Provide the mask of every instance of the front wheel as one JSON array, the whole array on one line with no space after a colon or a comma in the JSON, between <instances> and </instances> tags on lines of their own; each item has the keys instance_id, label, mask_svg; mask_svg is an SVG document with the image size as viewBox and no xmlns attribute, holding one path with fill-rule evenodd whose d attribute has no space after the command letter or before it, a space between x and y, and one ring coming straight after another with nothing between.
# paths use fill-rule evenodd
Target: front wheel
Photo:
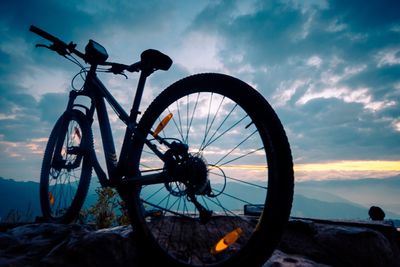
<instances>
[{"instance_id":1,"label":"front wheel","mask_svg":"<svg viewBox=\"0 0 400 267\"><path fill-rule=\"evenodd\" d=\"M185 78L172 85L160 94L147 109L138 126L138 130L160 150L164 152L164 162L139 140L134 143L134 160L137 168L142 175L160 171L166 173L170 182L136 188L131 196L126 198L133 224L141 236L149 256L148 260L156 264L172 266L261 266L277 246L290 213L293 195L293 167L290 149L284 130L276 114L264 98L255 90L244 82L229 76L218 74L200 74ZM155 135L174 146L168 146L157 141Z\"/></svg>"},{"instance_id":2,"label":"front wheel","mask_svg":"<svg viewBox=\"0 0 400 267\"><path fill-rule=\"evenodd\" d=\"M40 183L40 200L43 217L46 221L58 223L69 223L76 219L82 206L88 191L91 175L92 168L90 158L90 150L93 149L93 136L90 127L84 114L76 109L63 114L56 123L50 135L46 148L42 164Z\"/></svg>"}]
</instances>

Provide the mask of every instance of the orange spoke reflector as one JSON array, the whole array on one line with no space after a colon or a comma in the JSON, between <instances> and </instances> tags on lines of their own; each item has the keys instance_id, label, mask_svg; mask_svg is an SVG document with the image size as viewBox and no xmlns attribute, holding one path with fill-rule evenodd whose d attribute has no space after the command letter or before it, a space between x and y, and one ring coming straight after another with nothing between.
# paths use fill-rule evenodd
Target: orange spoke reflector
<instances>
[{"instance_id":1,"label":"orange spoke reflector","mask_svg":"<svg viewBox=\"0 0 400 267\"><path fill-rule=\"evenodd\" d=\"M53 192L48 192L49 201L51 206L53 206L55 202L55 199L52 193Z\"/></svg>"},{"instance_id":2,"label":"orange spoke reflector","mask_svg":"<svg viewBox=\"0 0 400 267\"><path fill-rule=\"evenodd\" d=\"M242 233L243 232L241 228L237 228L227 234L222 238L212 247L211 252L213 254L217 254L224 251L238 240Z\"/></svg>"},{"instance_id":3,"label":"orange spoke reflector","mask_svg":"<svg viewBox=\"0 0 400 267\"><path fill-rule=\"evenodd\" d=\"M152 135L154 136L152 137L157 137L158 135L165 127L171 119L173 116L172 112L171 114L170 112L159 124L156 128Z\"/></svg>"}]
</instances>

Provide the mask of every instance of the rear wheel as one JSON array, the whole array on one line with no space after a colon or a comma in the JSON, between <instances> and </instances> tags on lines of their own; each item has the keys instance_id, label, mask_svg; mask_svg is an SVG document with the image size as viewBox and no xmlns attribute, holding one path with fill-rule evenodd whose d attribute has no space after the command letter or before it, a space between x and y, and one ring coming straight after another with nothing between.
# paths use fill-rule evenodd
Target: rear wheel
<instances>
[{"instance_id":1,"label":"rear wheel","mask_svg":"<svg viewBox=\"0 0 400 267\"><path fill-rule=\"evenodd\" d=\"M93 149L93 138L91 130L83 113L75 110L63 114L58 120L51 133L47 144L42 164L40 184L40 200L42 212L45 219L50 222L65 223L69 223L76 219L82 206L88 191L91 175L91 162L89 156L90 149Z\"/></svg>"},{"instance_id":2,"label":"rear wheel","mask_svg":"<svg viewBox=\"0 0 400 267\"><path fill-rule=\"evenodd\" d=\"M239 80L225 75L215 74L200 74L183 79L170 86L155 99L143 116L138 126L138 130L143 133L150 133L146 137L164 153L165 162L160 160L149 148L139 141L134 142L134 151L140 151L133 156L141 175L157 172L165 172L171 180L163 184L149 185L136 188L133 197L127 198L129 211L131 215L133 224L146 242L147 252L151 255L158 253L159 257L149 256L148 260L173 266L260 266L272 253L278 243L290 213L293 194L293 169L290 148L283 128L274 111L261 95L248 85ZM173 148L160 144L154 137L154 133L165 140L173 144Z\"/></svg>"}]
</instances>

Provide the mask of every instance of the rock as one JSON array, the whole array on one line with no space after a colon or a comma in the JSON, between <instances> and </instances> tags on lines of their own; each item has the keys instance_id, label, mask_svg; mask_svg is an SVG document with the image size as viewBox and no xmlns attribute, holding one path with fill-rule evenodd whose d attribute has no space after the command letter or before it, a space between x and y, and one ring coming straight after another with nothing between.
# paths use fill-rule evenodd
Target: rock
<instances>
[{"instance_id":1,"label":"rock","mask_svg":"<svg viewBox=\"0 0 400 267\"><path fill-rule=\"evenodd\" d=\"M32 224L18 227L0 235L0 266L109 266L135 266L135 256L137 255L133 239L128 236L132 231L131 227L127 226L95 231L92 227L74 224L68 225L49 224Z\"/></svg>"},{"instance_id":2,"label":"rock","mask_svg":"<svg viewBox=\"0 0 400 267\"><path fill-rule=\"evenodd\" d=\"M317 223L310 220L294 220L290 222L279 247L283 251L290 254L298 254L317 262L334 266L400 266L400 253L398 239L398 233L395 228L387 225L380 225L369 223L359 223L331 222ZM381 231L375 230L380 228Z\"/></svg>"},{"instance_id":3,"label":"rock","mask_svg":"<svg viewBox=\"0 0 400 267\"><path fill-rule=\"evenodd\" d=\"M0 232L0 266L37 266L41 267L54 266L68 267L73 266L97 267L108 266L116 267L120 266L145 267L147 263L142 263L138 250L141 241L132 236L134 232L130 226L124 226L100 230L96 230L90 226L72 224L68 225L44 224L32 224L16 227L5 232ZM321 222L310 220L293 220L289 223L279 248L262 267L302 267L317 266L321 267L334 266L400 266L400 256L398 242L399 233L392 227L374 224L351 224L340 222Z\"/></svg>"},{"instance_id":4,"label":"rock","mask_svg":"<svg viewBox=\"0 0 400 267\"><path fill-rule=\"evenodd\" d=\"M91 232L75 238L69 238L59 244L51 250L41 262L46 266L91 266L135 266L135 258L137 254L134 243L127 233L131 233L132 231L130 226L116 228Z\"/></svg>"},{"instance_id":5,"label":"rock","mask_svg":"<svg viewBox=\"0 0 400 267\"><path fill-rule=\"evenodd\" d=\"M304 257L300 255L289 255L279 250L275 250L275 251L271 257L262 267L329 267L329 265L328 265L317 263Z\"/></svg>"}]
</instances>

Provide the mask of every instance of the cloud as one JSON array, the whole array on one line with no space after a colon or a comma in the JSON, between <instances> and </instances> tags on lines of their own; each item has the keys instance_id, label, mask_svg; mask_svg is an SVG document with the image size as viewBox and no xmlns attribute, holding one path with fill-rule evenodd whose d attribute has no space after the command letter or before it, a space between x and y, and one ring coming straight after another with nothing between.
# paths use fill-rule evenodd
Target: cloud
<instances>
[{"instance_id":1,"label":"cloud","mask_svg":"<svg viewBox=\"0 0 400 267\"><path fill-rule=\"evenodd\" d=\"M28 31L29 25L34 24L67 41L73 40L82 51L88 39L92 38L104 45L109 52L110 60L129 64L139 60L140 52L148 48L155 48L171 56L175 63L169 72L156 72L148 81L141 108L142 113L153 98L171 83L195 72L224 72L239 78L255 87L272 105L281 119L288 134L296 162L301 163L338 160L399 159L400 151L399 125L400 73L400 7L396 0L370 1L351 0L319 1L314 0L236 1L121 1L117 3L101 0L94 4L90 1L53 1L47 0L14 2L8 0L3 3L0 21L0 139L8 150L15 144L22 156L24 148L28 150L32 140L47 138L53 123L65 108L70 81L79 68L47 50L34 48L34 44L47 42ZM131 75L127 81L121 76L99 75L127 111L131 106L137 75ZM115 123L116 117L111 115L117 140L121 139L125 125ZM10 163L9 159L1 158L0 167Z\"/></svg>"},{"instance_id":2,"label":"cloud","mask_svg":"<svg viewBox=\"0 0 400 267\"><path fill-rule=\"evenodd\" d=\"M205 69L209 70L218 71L223 71L224 67L219 56L219 51L223 48L219 46L223 45L222 44L217 35L210 35L206 33L200 32L193 32L184 37L182 41L183 45L179 48L179 52L175 58L175 62L185 67L189 72L193 73L198 72ZM194 58L193 55L200 55Z\"/></svg>"},{"instance_id":3,"label":"cloud","mask_svg":"<svg viewBox=\"0 0 400 267\"><path fill-rule=\"evenodd\" d=\"M62 114L66 107L67 106L68 96L66 93L48 93L44 95L43 95L39 102L37 107L40 112L40 117L41 121L46 122L48 122L54 124L58 118Z\"/></svg>"},{"instance_id":4,"label":"cloud","mask_svg":"<svg viewBox=\"0 0 400 267\"><path fill-rule=\"evenodd\" d=\"M399 65L400 63L400 47L395 47L397 48L390 48L380 51L376 54L377 66L379 68L384 66L388 66Z\"/></svg>"},{"instance_id":5,"label":"cloud","mask_svg":"<svg viewBox=\"0 0 400 267\"><path fill-rule=\"evenodd\" d=\"M400 75L398 64L398 40L400 36L395 27L400 22L399 7L395 1L374 1L367 5L358 1L315 2L311 1L288 1L258 2L250 13L232 17L233 12L229 6L232 1L222 1L216 5L211 5L200 14L196 20L197 30L217 32L224 45L220 54L226 59L240 55L240 62L222 61L228 70L234 70L234 65L244 62L254 69L263 65L267 72L252 74L250 82L257 85L257 89L262 92L276 109L287 129L295 158L304 161L346 158L350 159L363 158L396 158L399 153L399 141L397 127L399 100L398 84Z\"/></svg>"},{"instance_id":6,"label":"cloud","mask_svg":"<svg viewBox=\"0 0 400 267\"><path fill-rule=\"evenodd\" d=\"M296 103L303 105L313 99L324 98L330 99L331 98L335 98L340 99L348 103L359 103L363 104L364 108L374 111L381 110L387 107L393 106L397 105L395 101L374 101L371 96L368 88L359 88L355 89L343 87L339 88L333 87L335 88L326 88L322 91L318 90L317 92L311 92L314 90L307 91Z\"/></svg>"}]
</instances>

